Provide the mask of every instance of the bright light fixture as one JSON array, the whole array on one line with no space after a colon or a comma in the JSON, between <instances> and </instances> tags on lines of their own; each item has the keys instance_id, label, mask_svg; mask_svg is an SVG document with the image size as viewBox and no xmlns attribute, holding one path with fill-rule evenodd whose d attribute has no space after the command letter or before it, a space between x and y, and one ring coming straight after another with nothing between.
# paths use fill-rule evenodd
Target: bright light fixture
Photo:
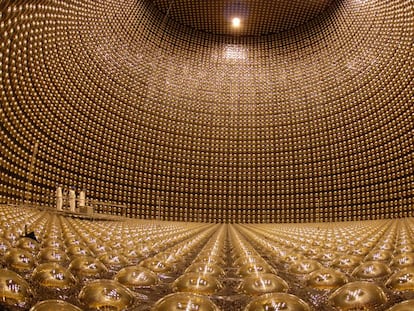
<instances>
[{"instance_id":1,"label":"bright light fixture","mask_svg":"<svg viewBox=\"0 0 414 311\"><path fill-rule=\"evenodd\" d=\"M241 22L240 18L236 17L235 16L232 20L232 26L236 28L240 27Z\"/></svg>"}]
</instances>

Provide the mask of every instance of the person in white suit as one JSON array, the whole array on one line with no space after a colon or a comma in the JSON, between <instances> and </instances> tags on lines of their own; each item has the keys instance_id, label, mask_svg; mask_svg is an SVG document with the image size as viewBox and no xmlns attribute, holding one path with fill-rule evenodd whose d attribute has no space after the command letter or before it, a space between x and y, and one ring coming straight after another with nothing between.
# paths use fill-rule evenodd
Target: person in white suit
<instances>
[{"instance_id":1,"label":"person in white suit","mask_svg":"<svg viewBox=\"0 0 414 311\"><path fill-rule=\"evenodd\" d=\"M63 205L63 198L62 187L59 185L56 190L56 207L58 211L62 211Z\"/></svg>"},{"instance_id":2,"label":"person in white suit","mask_svg":"<svg viewBox=\"0 0 414 311\"><path fill-rule=\"evenodd\" d=\"M79 208L80 212L84 212L86 200L85 195L85 191L83 190L82 189L79 193Z\"/></svg>"},{"instance_id":3,"label":"person in white suit","mask_svg":"<svg viewBox=\"0 0 414 311\"><path fill-rule=\"evenodd\" d=\"M76 204L76 194L74 188L72 187L69 191L69 206L70 212L75 212Z\"/></svg>"}]
</instances>

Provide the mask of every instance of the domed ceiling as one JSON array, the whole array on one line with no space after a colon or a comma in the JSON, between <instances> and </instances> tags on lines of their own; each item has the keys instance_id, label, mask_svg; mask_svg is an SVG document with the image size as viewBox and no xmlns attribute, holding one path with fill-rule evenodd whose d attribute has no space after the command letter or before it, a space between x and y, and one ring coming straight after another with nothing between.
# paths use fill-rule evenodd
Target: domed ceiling
<instances>
[{"instance_id":1,"label":"domed ceiling","mask_svg":"<svg viewBox=\"0 0 414 311\"><path fill-rule=\"evenodd\" d=\"M195 29L204 31L209 33L218 34L253 36L275 33L298 26L320 14L334 0L268 0L264 1L260 0L211 0L207 1L187 0L173 1L175 0L154 0L152 1L165 15L179 23ZM232 23L233 18L240 18L240 27L234 27Z\"/></svg>"}]
</instances>

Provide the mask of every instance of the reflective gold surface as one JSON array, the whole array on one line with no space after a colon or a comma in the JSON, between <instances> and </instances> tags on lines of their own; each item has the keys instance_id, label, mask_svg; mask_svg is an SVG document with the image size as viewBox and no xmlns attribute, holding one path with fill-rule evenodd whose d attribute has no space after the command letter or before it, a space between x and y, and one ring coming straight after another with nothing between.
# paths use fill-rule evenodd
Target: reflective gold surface
<instances>
[{"instance_id":1,"label":"reflective gold surface","mask_svg":"<svg viewBox=\"0 0 414 311\"><path fill-rule=\"evenodd\" d=\"M385 277L391 274L391 269L386 264L382 262L368 261L369 262L365 262L360 265L352 272L352 276L356 277L362 280L365 279L370 279L382 277Z\"/></svg>"},{"instance_id":2,"label":"reflective gold surface","mask_svg":"<svg viewBox=\"0 0 414 311\"><path fill-rule=\"evenodd\" d=\"M335 307L339 310L375 310L386 302L387 298L384 292L380 287L373 283L367 282L358 281L356 282L352 282L342 286L338 289L329 297L329 301L331 305Z\"/></svg>"},{"instance_id":3,"label":"reflective gold surface","mask_svg":"<svg viewBox=\"0 0 414 311\"><path fill-rule=\"evenodd\" d=\"M9 268L19 272L23 272L31 270L35 267L36 264L35 259L32 254L28 251L23 249L17 248L13 248L6 252L5 257L4 259L6 264Z\"/></svg>"},{"instance_id":4,"label":"reflective gold surface","mask_svg":"<svg viewBox=\"0 0 414 311\"><path fill-rule=\"evenodd\" d=\"M83 305L84 305L88 308L96 310L124 310L128 308L132 305L134 301L134 297L131 291L127 288L121 284L115 281L111 280L96 280L89 283L83 287L79 294L79 299Z\"/></svg>"},{"instance_id":5,"label":"reflective gold surface","mask_svg":"<svg viewBox=\"0 0 414 311\"><path fill-rule=\"evenodd\" d=\"M224 276L225 272L224 271L219 265L210 263L206 263L200 262L202 263L194 263L187 268L185 272L194 272L204 274L211 275L215 277Z\"/></svg>"},{"instance_id":6,"label":"reflective gold surface","mask_svg":"<svg viewBox=\"0 0 414 311\"><path fill-rule=\"evenodd\" d=\"M258 297L253 300L246 306L245 311L262 311L275 310L298 311L309 311L311 310L308 304L299 298L293 295L284 293L274 293L272 294L266 294Z\"/></svg>"},{"instance_id":7,"label":"reflective gold surface","mask_svg":"<svg viewBox=\"0 0 414 311\"><path fill-rule=\"evenodd\" d=\"M386 283L386 286L394 290L399 291L405 291L407 290L414 291L414 267L407 267L407 268L400 269L402 270L396 272L390 277Z\"/></svg>"},{"instance_id":8,"label":"reflective gold surface","mask_svg":"<svg viewBox=\"0 0 414 311\"><path fill-rule=\"evenodd\" d=\"M345 274L333 269L329 268L322 268L312 272L308 277L307 275L306 285L316 289L329 290L335 289L345 284L348 280Z\"/></svg>"},{"instance_id":9,"label":"reflective gold surface","mask_svg":"<svg viewBox=\"0 0 414 311\"><path fill-rule=\"evenodd\" d=\"M158 283L158 278L156 274L150 270L143 267L135 266L129 266L131 267L126 267L120 270L113 279L130 288L134 288L147 287L155 285Z\"/></svg>"},{"instance_id":10,"label":"reflective gold surface","mask_svg":"<svg viewBox=\"0 0 414 311\"><path fill-rule=\"evenodd\" d=\"M9 306L20 306L25 307L32 297L33 296L32 291L28 283L21 276L14 272L6 269L0 269L0 302L4 303Z\"/></svg>"},{"instance_id":11,"label":"reflective gold surface","mask_svg":"<svg viewBox=\"0 0 414 311\"><path fill-rule=\"evenodd\" d=\"M289 287L286 281L279 277L273 274L267 273L262 273L255 276L244 277L239 287L239 292L249 295L255 296L260 295L267 293L284 292L288 291Z\"/></svg>"},{"instance_id":12,"label":"reflective gold surface","mask_svg":"<svg viewBox=\"0 0 414 311\"><path fill-rule=\"evenodd\" d=\"M199 295L188 293L176 293L165 296L161 300L157 301L152 310L153 311L177 311L186 310L209 311L219 311L216 305L210 300L207 297Z\"/></svg>"},{"instance_id":13,"label":"reflective gold surface","mask_svg":"<svg viewBox=\"0 0 414 311\"><path fill-rule=\"evenodd\" d=\"M222 286L215 276L211 276L213 275L191 272L186 273L175 280L175 281L172 285L172 290L175 292L188 292L197 294L210 295L219 291L222 287Z\"/></svg>"},{"instance_id":14,"label":"reflective gold surface","mask_svg":"<svg viewBox=\"0 0 414 311\"><path fill-rule=\"evenodd\" d=\"M32 278L38 285L51 288L60 289L69 289L73 287L77 282L75 278L69 270L63 267L56 263L45 263L36 267L32 274Z\"/></svg>"},{"instance_id":15,"label":"reflective gold surface","mask_svg":"<svg viewBox=\"0 0 414 311\"><path fill-rule=\"evenodd\" d=\"M97 277L103 273L107 272L107 269L103 263L96 259L90 256L79 256L72 260L69 266L69 270L75 275L81 277Z\"/></svg>"},{"instance_id":16,"label":"reflective gold surface","mask_svg":"<svg viewBox=\"0 0 414 311\"><path fill-rule=\"evenodd\" d=\"M410 311L414 310L414 300L407 300L409 301L404 301L386 310L389 311Z\"/></svg>"},{"instance_id":17,"label":"reflective gold surface","mask_svg":"<svg viewBox=\"0 0 414 311\"><path fill-rule=\"evenodd\" d=\"M39 302L30 309L30 311L79 311L83 310L67 302L60 300L47 300Z\"/></svg>"},{"instance_id":18,"label":"reflective gold surface","mask_svg":"<svg viewBox=\"0 0 414 311\"><path fill-rule=\"evenodd\" d=\"M259 273L274 273L273 269L266 264L264 263L247 263L242 266L237 270L237 274L242 277L250 276L252 275L256 275Z\"/></svg>"},{"instance_id":19,"label":"reflective gold surface","mask_svg":"<svg viewBox=\"0 0 414 311\"><path fill-rule=\"evenodd\" d=\"M304 260L299 260L293 263L289 266L289 271L290 273L303 275L308 274L312 272L321 268L321 264L314 260L308 260L302 259Z\"/></svg>"}]
</instances>

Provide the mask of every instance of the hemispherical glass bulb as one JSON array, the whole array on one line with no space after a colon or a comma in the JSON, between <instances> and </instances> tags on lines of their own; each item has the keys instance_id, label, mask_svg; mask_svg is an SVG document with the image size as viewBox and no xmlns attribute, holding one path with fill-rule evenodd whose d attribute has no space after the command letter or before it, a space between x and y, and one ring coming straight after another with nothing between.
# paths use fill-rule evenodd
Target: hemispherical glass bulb
<instances>
[{"instance_id":1,"label":"hemispherical glass bulb","mask_svg":"<svg viewBox=\"0 0 414 311\"><path fill-rule=\"evenodd\" d=\"M60 248L64 248L65 244L60 240L52 238L48 238L48 239L43 240L42 245L42 247L46 248L51 247L56 249Z\"/></svg>"},{"instance_id":2,"label":"hemispherical glass bulb","mask_svg":"<svg viewBox=\"0 0 414 311\"><path fill-rule=\"evenodd\" d=\"M179 311L186 310L209 311L219 311L218 307L211 301L207 297L199 295L188 293L174 293L166 296L157 301L153 307L151 311Z\"/></svg>"},{"instance_id":3,"label":"hemispherical glass bulb","mask_svg":"<svg viewBox=\"0 0 414 311\"><path fill-rule=\"evenodd\" d=\"M8 250L12 248L11 244L7 239L0 237L0 257L3 257Z\"/></svg>"},{"instance_id":4,"label":"hemispherical glass bulb","mask_svg":"<svg viewBox=\"0 0 414 311\"><path fill-rule=\"evenodd\" d=\"M160 253L155 256L154 255L154 259L159 260L159 261L171 266L172 265L180 260L173 254L167 253Z\"/></svg>"},{"instance_id":5,"label":"hemispherical glass bulb","mask_svg":"<svg viewBox=\"0 0 414 311\"><path fill-rule=\"evenodd\" d=\"M145 267L152 271L156 273L167 273L172 271L173 269L172 265L170 264L165 263L165 262L154 259L146 259L140 263L140 267L141 266Z\"/></svg>"},{"instance_id":6,"label":"hemispherical glass bulb","mask_svg":"<svg viewBox=\"0 0 414 311\"><path fill-rule=\"evenodd\" d=\"M59 289L67 289L71 288L76 284L76 280L72 273L65 268L56 263L44 263L35 268L32 275L33 280L40 285L44 287Z\"/></svg>"},{"instance_id":7,"label":"hemispherical glass bulb","mask_svg":"<svg viewBox=\"0 0 414 311\"><path fill-rule=\"evenodd\" d=\"M117 269L122 267L127 266L130 264L129 260L124 256L120 254L108 253L106 253L99 256L99 260L107 266L111 268L112 269Z\"/></svg>"},{"instance_id":8,"label":"hemispherical glass bulb","mask_svg":"<svg viewBox=\"0 0 414 311\"><path fill-rule=\"evenodd\" d=\"M118 272L114 278L115 280L131 289L145 287L149 287L158 284L158 278L156 274L150 270L146 268L137 266L129 266L131 267L126 267L122 269Z\"/></svg>"},{"instance_id":9,"label":"hemispherical glass bulb","mask_svg":"<svg viewBox=\"0 0 414 311\"><path fill-rule=\"evenodd\" d=\"M247 263L239 268L237 272L238 275L242 277L250 276L255 275L261 273L272 273L274 272L272 268L266 263L260 264L262 263Z\"/></svg>"},{"instance_id":10,"label":"hemispherical glass bulb","mask_svg":"<svg viewBox=\"0 0 414 311\"><path fill-rule=\"evenodd\" d=\"M353 255L344 255L334 260L333 264L332 262L332 267L340 269L346 271L352 270L359 265L362 261L362 257Z\"/></svg>"},{"instance_id":11,"label":"hemispherical glass bulb","mask_svg":"<svg viewBox=\"0 0 414 311\"><path fill-rule=\"evenodd\" d=\"M404 301L398 304L397 304L390 308L385 311L410 311L414 310L414 299L413 299L411 300Z\"/></svg>"},{"instance_id":12,"label":"hemispherical glass bulb","mask_svg":"<svg viewBox=\"0 0 414 311\"><path fill-rule=\"evenodd\" d=\"M355 246L352 249L352 255L358 256L362 256L362 257L367 255L371 249L371 248L366 247L362 246L359 247Z\"/></svg>"},{"instance_id":13,"label":"hemispherical glass bulb","mask_svg":"<svg viewBox=\"0 0 414 311\"><path fill-rule=\"evenodd\" d=\"M413 253L414 251L414 244L410 243L408 244L404 244L397 247L396 252L397 253Z\"/></svg>"},{"instance_id":14,"label":"hemispherical glass bulb","mask_svg":"<svg viewBox=\"0 0 414 311\"><path fill-rule=\"evenodd\" d=\"M298 253L292 252L293 253L286 254L286 255L282 257L282 261L285 263L289 264L293 264L298 262L305 258L304 257L304 256Z\"/></svg>"},{"instance_id":15,"label":"hemispherical glass bulb","mask_svg":"<svg viewBox=\"0 0 414 311\"><path fill-rule=\"evenodd\" d=\"M373 283L369 282L358 281L346 284L336 290L329 298L329 302L335 307L340 310L374 310L385 303L388 300L384 292L380 287Z\"/></svg>"},{"instance_id":16,"label":"hemispherical glass bulb","mask_svg":"<svg viewBox=\"0 0 414 311\"><path fill-rule=\"evenodd\" d=\"M233 265L236 267L240 267L247 264L252 264L256 263L256 264L260 263L261 264L265 262L262 257L258 256L242 256L235 260Z\"/></svg>"},{"instance_id":17,"label":"hemispherical glass bulb","mask_svg":"<svg viewBox=\"0 0 414 311\"><path fill-rule=\"evenodd\" d=\"M363 263L359 266L352 272L352 276L356 277L360 279L370 279L384 277L390 274L391 270L387 265L382 262L370 261Z\"/></svg>"},{"instance_id":18,"label":"hemispherical glass bulb","mask_svg":"<svg viewBox=\"0 0 414 311\"><path fill-rule=\"evenodd\" d=\"M201 256L199 255L194 262L195 263L201 262L203 263L220 265L224 265L225 263L223 259L221 257L213 255L209 255Z\"/></svg>"},{"instance_id":19,"label":"hemispherical glass bulb","mask_svg":"<svg viewBox=\"0 0 414 311\"><path fill-rule=\"evenodd\" d=\"M224 276L224 270L219 266L215 264L207 263L193 263L193 264L189 266L186 270L187 274L189 272L193 272L205 274L215 276L215 277Z\"/></svg>"},{"instance_id":20,"label":"hemispherical glass bulb","mask_svg":"<svg viewBox=\"0 0 414 311\"><path fill-rule=\"evenodd\" d=\"M380 250L375 250L369 253L365 258L366 261L388 261L392 259L393 257L392 252L387 250L382 250L378 249Z\"/></svg>"},{"instance_id":21,"label":"hemispherical glass bulb","mask_svg":"<svg viewBox=\"0 0 414 311\"><path fill-rule=\"evenodd\" d=\"M308 304L296 296L291 294L283 293L273 293L271 294L265 294L256 298L249 303L244 310L247 311L264 311L273 310L296 311L309 311L311 310Z\"/></svg>"},{"instance_id":22,"label":"hemispherical glass bulb","mask_svg":"<svg viewBox=\"0 0 414 311\"><path fill-rule=\"evenodd\" d=\"M323 251L318 253L320 254L317 257L317 259L321 261L326 262L334 261L336 259L337 255L337 253L332 251Z\"/></svg>"},{"instance_id":23,"label":"hemispherical glass bulb","mask_svg":"<svg viewBox=\"0 0 414 311\"><path fill-rule=\"evenodd\" d=\"M29 271L33 269L35 265L35 259L31 253L29 251L18 248L11 248L5 255L5 262L8 267L16 271L21 272L25 272Z\"/></svg>"},{"instance_id":24,"label":"hemispherical glass bulb","mask_svg":"<svg viewBox=\"0 0 414 311\"><path fill-rule=\"evenodd\" d=\"M321 268L311 273L308 277L306 282L308 286L316 289L323 290L330 290L338 288L343 285L347 282L346 276L342 273L333 269L327 268Z\"/></svg>"},{"instance_id":25,"label":"hemispherical glass bulb","mask_svg":"<svg viewBox=\"0 0 414 311\"><path fill-rule=\"evenodd\" d=\"M210 295L215 293L219 291L222 287L220 283L214 276L201 274L202 273L186 273L175 280L172 286L172 290L175 292L189 292L197 294Z\"/></svg>"},{"instance_id":26,"label":"hemispherical glass bulb","mask_svg":"<svg viewBox=\"0 0 414 311\"><path fill-rule=\"evenodd\" d=\"M82 311L81 309L67 302L60 300L47 300L39 302L30 309L30 311L50 311L54 310L63 311Z\"/></svg>"},{"instance_id":27,"label":"hemispherical glass bulb","mask_svg":"<svg viewBox=\"0 0 414 311\"><path fill-rule=\"evenodd\" d=\"M317 261L313 260L303 259L305 260L300 260L290 265L289 270L290 273L302 275L304 274L308 274L312 272L321 268L321 266Z\"/></svg>"},{"instance_id":28,"label":"hemispherical glass bulb","mask_svg":"<svg viewBox=\"0 0 414 311\"><path fill-rule=\"evenodd\" d=\"M28 283L19 275L16 272L5 269L0 269L0 302L4 303L10 306L18 306L22 307L26 306L32 297L32 292Z\"/></svg>"},{"instance_id":29,"label":"hemispherical glass bulb","mask_svg":"<svg viewBox=\"0 0 414 311\"><path fill-rule=\"evenodd\" d=\"M132 292L126 287L118 282L111 280L96 280L89 283L83 287L79 294L79 299L83 305L84 305L88 308L96 310L124 310L128 308L132 305L134 301L134 297Z\"/></svg>"},{"instance_id":30,"label":"hemispherical glass bulb","mask_svg":"<svg viewBox=\"0 0 414 311\"><path fill-rule=\"evenodd\" d=\"M30 238L26 237L20 237L16 242L16 247L26 250L32 253L33 254L37 253L40 247L39 243L36 241Z\"/></svg>"},{"instance_id":31,"label":"hemispherical glass bulb","mask_svg":"<svg viewBox=\"0 0 414 311\"><path fill-rule=\"evenodd\" d=\"M51 247L46 247L48 248L41 249L37 257L39 263L43 263L54 262L62 264L68 262L69 258L63 250L58 249Z\"/></svg>"},{"instance_id":32,"label":"hemispherical glass bulb","mask_svg":"<svg viewBox=\"0 0 414 311\"><path fill-rule=\"evenodd\" d=\"M97 277L101 274L107 272L105 265L98 260L92 257L88 256L79 256L72 260L69 266L70 271L75 275L79 277Z\"/></svg>"},{"instance_id":33,"label":"hemispherical glass bulb","mask_svg":"<svg viewBox=\"0 0 414 311\"><path fill-rule=\"evenodd\" d=\"M394 290L399 291L405 291L407 290L414 291L414 267L408 267L406 268L401 269L403 270L398 271L391 276L386 283L386 286Z\"/></svg>"},{"instance_id":34,"label":"hemispherical glass bulb","mask_svg":"<svg viewBox=\"0 0 414 311\"><path fill-rule=\"evenodd\" d=\"M394 267L400 268L403 268L411 266L414 266L414 253L402 253L393 258L391 264Z\"/></svg>"},{"instance_id":35,"label":"hemispherical glass bulb","mask_svg":"<svg viewBox=\"0 0 414 311\"><path fill-rule=\"evenodd\" d=\"M90 256L94 255L92 253L87 246L83 245L71 245L67 250L68 255L72 258L76 256Z\"/></svg>"},{"instance_id":36,"label":"hemispherical glass bulb","mask_svg":"<svg viewBox=\"0 0 414 311\"><path fill-rule=\"evenodd\" d=\"M287 292L289 287L287 283L283 279L279 277L274 274L268 273L262 273L264 274L259 274L255 276L251 276L243 278L242 282L239 287L239 292L249 295L255 296L260 295L267 293L283 292Z\"/></svg>"}]
</instances>

